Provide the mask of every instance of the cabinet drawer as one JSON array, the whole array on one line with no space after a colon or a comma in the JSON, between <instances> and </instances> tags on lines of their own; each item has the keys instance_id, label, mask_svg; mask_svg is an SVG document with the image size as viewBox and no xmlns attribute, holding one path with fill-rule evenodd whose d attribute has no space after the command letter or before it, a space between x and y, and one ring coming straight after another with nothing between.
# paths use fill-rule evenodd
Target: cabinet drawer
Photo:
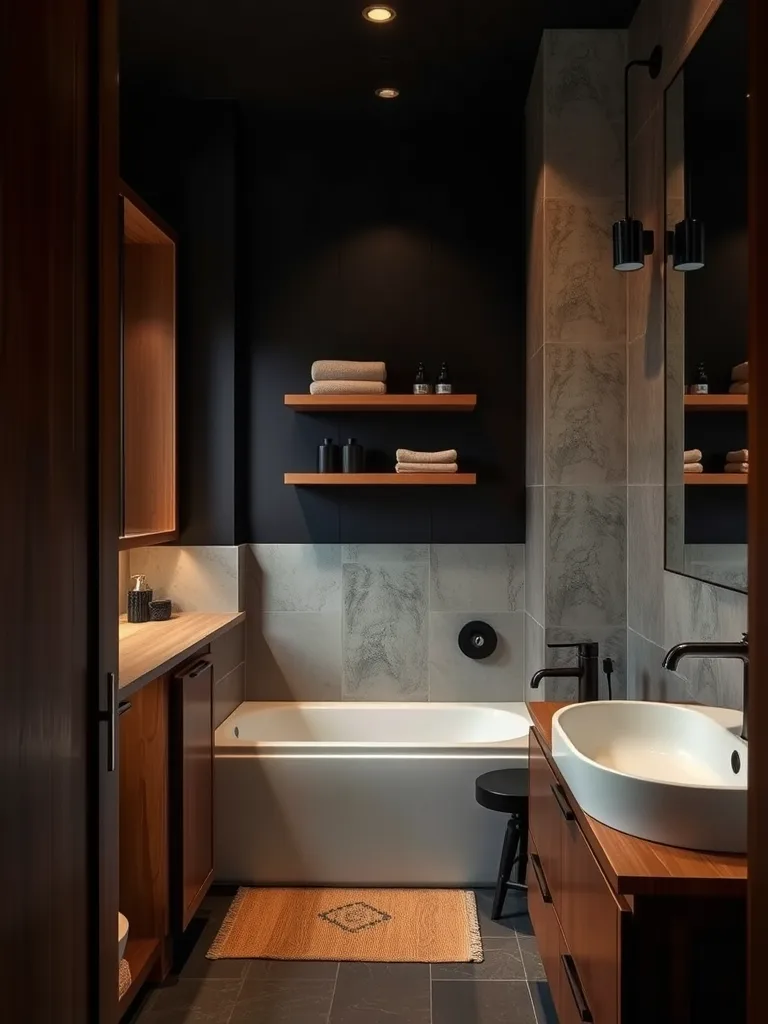
<instances>
[{"instance_id":1,"label":"cabinet drawer","mask_svg":"<svg viewBox=\"0 0 768 1024\"><path fill-rule=\"evenodd\" d=\"M561 939L559 923L553 905L547 879L533 838L529 835L528 894L528 908L539 951L555 1005L559 1007L559 993L558 988L561 975L560 957L561 953Z\"/></svg>"},{"instance_id":2,"label":"cabinet drawer","mask_svg":"<svg viewBox=\"0 0 768 1024\"><path fill-rule=\"evenodd\" d=\"M593 1015L592 1008L587 999L576 963L562 935L558 934L560 942L558 951L557 976L553 993L553 998L557 1011L559 1024L596 1024L598 1018Z\"/></svg>"},{"instance_id":3,"label":"cabinet drawer","mask_svg":"<svg viewBox=\"0 0 768 1024\"><path fill-rule=\"evenodd\" d=\"M538 853L555 908L560 913L562 858L562 833L563 813L557 801L560 788L541 747L532 730L529 742L529 831Z\"/></svg>"}]
</instances>

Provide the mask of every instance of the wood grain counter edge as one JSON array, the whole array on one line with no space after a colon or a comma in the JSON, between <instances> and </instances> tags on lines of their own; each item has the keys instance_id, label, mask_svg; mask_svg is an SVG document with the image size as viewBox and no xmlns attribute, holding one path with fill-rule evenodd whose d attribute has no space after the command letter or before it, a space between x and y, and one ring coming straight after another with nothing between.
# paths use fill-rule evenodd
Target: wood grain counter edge
<instances>
[{"instance_id":1,"label":"wood grain counter edge","mask_svg":"<svg viewBox=\"0 0 768 1024\"><path fill-rule=\"evenodd\" d=\"M696 851L663 845L627 835L600 823L583 812L573 796L554 762L551 750L552 720L554 713L568 704L542 701L527 704L534 732L553 771L563 786L586 839L614 892L620 895L650 895L726 897L747 896L747 855Z\"/></svg>"},{"instance_id":2,"label":"wood grain counter edge","mask_svg":"<svg viewBox=\"0 0 768 1024\"><path fill-rule=\"evenodd\" d=\"M176 613L169 621L137 624L128 624L123 617L119 623L120 638L119 647L119 691L121 699L125 699L151 681L171 671L208 644L245 621L245 612L231 613L182 613Z\"/></svg>"}]
</instances>

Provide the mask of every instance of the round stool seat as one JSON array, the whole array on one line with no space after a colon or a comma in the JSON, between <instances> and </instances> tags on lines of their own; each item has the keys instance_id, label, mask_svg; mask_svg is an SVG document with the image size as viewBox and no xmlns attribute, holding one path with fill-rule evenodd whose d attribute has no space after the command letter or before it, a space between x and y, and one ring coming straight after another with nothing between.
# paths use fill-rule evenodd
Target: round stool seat
<instances>
[{"instance_id":1,"label":"round stool seat","mask_svg":"<svg viewBox=\"0 0 768 1024\"><path fill-rule=\"evenodd\" d=\"M521 782L521 771L514 769L491 771L482 775L476 779L476 800L481 806L496 811L511 814L525 810L527 806L527 794L520 792Z\"/></svg>"}]
</instances>

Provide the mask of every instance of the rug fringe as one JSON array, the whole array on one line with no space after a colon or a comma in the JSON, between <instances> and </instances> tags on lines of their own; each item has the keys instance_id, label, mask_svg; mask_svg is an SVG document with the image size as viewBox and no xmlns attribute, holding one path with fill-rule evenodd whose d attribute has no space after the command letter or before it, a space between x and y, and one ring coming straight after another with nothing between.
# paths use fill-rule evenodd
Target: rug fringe
<instances>
[{"instance_id":1,"label":"rug fringe","mask_svg":"<svg viewBox=\"0 0 768 1024\"><path fill-rule=\"evenodd\" d=\"M247 892L247 887L240 886L231 904L214 940L206 954L206 958L213 960L229 958L222 950L229 936Z\"/></svg>"},{"instance_id":2,"label":"rug fringe","mask_svg":"<svg viewBox=\"0 0 768 1024\"><path fill-rule=\"evenodd\" d=\"M463 891L465 901L470 933L470 962L475 962L479 963L484 961L484 955L483 946L479 923L476 897L473 891Z\"/></svg>"}]
</instances>

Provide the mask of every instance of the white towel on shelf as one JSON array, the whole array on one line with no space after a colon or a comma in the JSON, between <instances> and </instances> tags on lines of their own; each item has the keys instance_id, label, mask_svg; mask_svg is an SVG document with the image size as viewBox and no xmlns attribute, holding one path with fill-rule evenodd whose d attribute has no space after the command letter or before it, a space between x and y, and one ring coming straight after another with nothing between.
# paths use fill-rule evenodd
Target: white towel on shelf
<instances>
[{"instance_id":1,"label":"white towel on shelf","mask_svg":"<svg viewBox=\"0 0 768 1024\"><path fill-rule=\"evenodd\" d=\"M372 395L385 394L387 389L385 383L362 380L329 380L314 382L310 385L310 394L315 395Z\"/></svg>"},{"instance_id":2,"label":"white towel on shelf","mask_svg":"<svg viewBox=\"0 0 768 1024\"><path fill-rule=\"evenodd\" d=\"M749 457L748 449L742 449L728 452L726 458L726 463L748 463Z\"/></svg>"},{"instance_id":3,"label":"white towel on shelf","mask_svg":"<svg viewBox=\"0 0 768 1024\"><path fill-rule=\"evenodd\" d=\"M743 474L749 473L748 472L749 467L747 462L740 463L736 462L727 462L724 468L726 473Z\"/></svg>"},{"instance_id":4,"label":"white towel on shelf","mask_svg":"<svg viewBox=\"0 0 768 1024\"><path fill-rule=\"evenodd\" d=\"M684 463L686 464L702 462L702 452L698 449L693 449L684 451Z\"/></svg>"},{"instance_id":5,"label":"white towel on shelf","mask_svg":"<svg viewBox=\"0 0 768 1024\"><path fill-rule=\"evenodd\" d=\"M702 463L699 462L695 463L684 463L684 473L703 473L703 467Z\"/></svg>"},{"instance_id":6,"label":"white towel on shelf","mask_svg":"<svg viewBox=\"0 0 768 1024\"><path fill-rule=\"evenodd\" d=\"M372 361L318 360L313 363L311 373L312 381L363 381L384 382L387 378L386 364L381 361Z\"/></svg>"},{"instance_id":7,"label":"white towel on shelf","mask_svg":"<svg viewBox=\"0 0 768 1024\"><path fill-rule=\"evenodd\" d=\"M395 467L396 473L403 474L413 473L450 474L456 473L458 469L457 463L402 463L398 462Z\"/></svg>"},{"instance_id":8,"label":"white towel on shelf","mask_svg":"<svg viewBox=\"0 0 768 1024\"><path fill-rule=\"evenodd\" d=\"M733 383L729 388L729 394L749 394L749 382L739 382L737 383Z\"/></svg>"},{"instance_id":9,"label":"white towel on shelf","mask_svg":"<svg viewBox=\"0 0 768 1024\"><path fill-rule=\"evenodd\" d=\"M732 380L735 382L747 382L749 378L748 369L748 361L743 362L732 368Z\"/></svg>"},{"instance_id":10,"label":"white towel on shelf","mask_svg":"<svg viewBox=\"0 0 768 1024\"><path fill-rule=\"evenodd\" d=\"M457 451L453 449L435 452L422 452L409 450L400 448L396 452L397 463L443 464L456 463L458 456Z\"/></svg>"}]
</instances>

